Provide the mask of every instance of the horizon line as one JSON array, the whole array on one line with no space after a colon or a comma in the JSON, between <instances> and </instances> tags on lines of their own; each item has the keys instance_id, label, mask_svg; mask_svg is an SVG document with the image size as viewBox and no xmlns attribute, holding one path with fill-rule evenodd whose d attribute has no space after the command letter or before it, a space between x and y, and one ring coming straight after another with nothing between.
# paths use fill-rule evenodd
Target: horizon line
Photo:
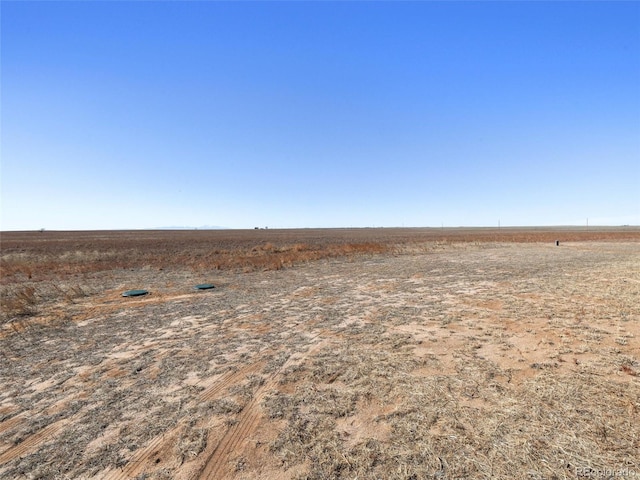
<instances>
[{"instance_id":1,"label":"horizon line","mask_svg":"<svg viewBox=\"0 0 640 480\"><path fill-rule=\"evenodd\" d=\"M455 226L364 226L347 227L343 226L335 227L253 227L224 227L220 226L204 227L191 227L187 226L163 227L117 228L75 229L40 228L36 229L16 229L0 230L0 233L39 232L85 232L150 231L211 231L222 230L227 231L262 230L349 230L404 229L408 230L423 229L443 230L452 229L493 229L497 230L508 229L577 229L581 230L615 228L640 228L640 224L613 224L583 225L564 224L560 225L503 225L467 226L463 225Z\"/></svg>"}]
</instances>

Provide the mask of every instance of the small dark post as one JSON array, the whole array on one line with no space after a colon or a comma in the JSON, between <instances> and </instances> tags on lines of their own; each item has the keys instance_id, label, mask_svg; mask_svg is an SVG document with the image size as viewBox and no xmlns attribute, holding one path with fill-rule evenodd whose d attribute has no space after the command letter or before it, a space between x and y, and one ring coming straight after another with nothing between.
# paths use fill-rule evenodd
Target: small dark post
<instances>
[{"instance_id":1,"label":"small dark post","mask_svg":"<svg viewBox=\"0 0 640 480\"><path fill-rule=\"evenodd\" d=\"M560 245L560 241L558 240L555 241L556 246L559 246Z\"/></svg>"}]
</instances>

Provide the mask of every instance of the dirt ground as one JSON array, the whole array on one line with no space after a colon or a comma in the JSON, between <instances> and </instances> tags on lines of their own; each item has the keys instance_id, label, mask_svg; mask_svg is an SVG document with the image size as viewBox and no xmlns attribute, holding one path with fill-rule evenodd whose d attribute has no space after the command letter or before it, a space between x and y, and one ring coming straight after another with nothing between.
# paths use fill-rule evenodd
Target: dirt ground
<instances>
[{"instance_id":1,"label":"dirt ground","mask_svg":"<svg viewBox=\"0 0 640 480\"><path fill-rule=\"evenodd\" d=\"M0 325L0 478L172 479L297 479L612 478L640 476L640 243L636 241L578 241L561 243L467 242L413 246L390 253L323 259L279 270L245 272L141 269L100 272L83 278L91 294L46 305L36 313ZM122 291L136 287L151 291L146 297L122 298ZM194 284L213 282L215 290L195 291Z\"/></svg>"}]
</instances>

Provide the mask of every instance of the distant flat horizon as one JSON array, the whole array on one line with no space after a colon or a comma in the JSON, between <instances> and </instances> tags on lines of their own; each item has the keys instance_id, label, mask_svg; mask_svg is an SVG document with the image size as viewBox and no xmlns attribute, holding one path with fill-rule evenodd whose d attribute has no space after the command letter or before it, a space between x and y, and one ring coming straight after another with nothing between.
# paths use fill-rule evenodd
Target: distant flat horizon
<instances>
[{"instance_id":1,"label":"distant flat horizon","mask_svg":"<svg viewBox=\"0 0 640 480\"><path fill-rule=\"evenodd\" d=\"M298 230L385 230L417 230L421 229L430 230L459 230L463 229L476 230L580 230L635 229L640 229L640 225L632 225L627 225L516 225L494 226L393 226L367 227L264 227L242 228L212 227L172 227L136 228L90 229L39 229L17 230L0 230L0 233L24 233L32 232L36 233L55 232L131 232L142 231L146 232L161 231L214 231L218 230L225 231L264 230L284 231L289 230L293 231Z\"/></svg>"}]
</instances>

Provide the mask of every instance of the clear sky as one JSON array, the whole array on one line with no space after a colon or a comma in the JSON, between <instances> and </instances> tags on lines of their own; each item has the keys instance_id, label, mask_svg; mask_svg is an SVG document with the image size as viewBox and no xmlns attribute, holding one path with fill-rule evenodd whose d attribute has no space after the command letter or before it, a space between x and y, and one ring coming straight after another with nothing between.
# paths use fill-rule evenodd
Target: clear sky
<instances>
[{"instance_id":1,"label":"clear sky","mask_svg":"<svg viewBox=\"0 0 640 480\"><path fill-rule=\"evenodd\" d=\"M232 228L410 226L580 225L640 225L640 2L124 2L1 1L1 229L96 229L218 225Z\"/></svg>"}]
</instances>

